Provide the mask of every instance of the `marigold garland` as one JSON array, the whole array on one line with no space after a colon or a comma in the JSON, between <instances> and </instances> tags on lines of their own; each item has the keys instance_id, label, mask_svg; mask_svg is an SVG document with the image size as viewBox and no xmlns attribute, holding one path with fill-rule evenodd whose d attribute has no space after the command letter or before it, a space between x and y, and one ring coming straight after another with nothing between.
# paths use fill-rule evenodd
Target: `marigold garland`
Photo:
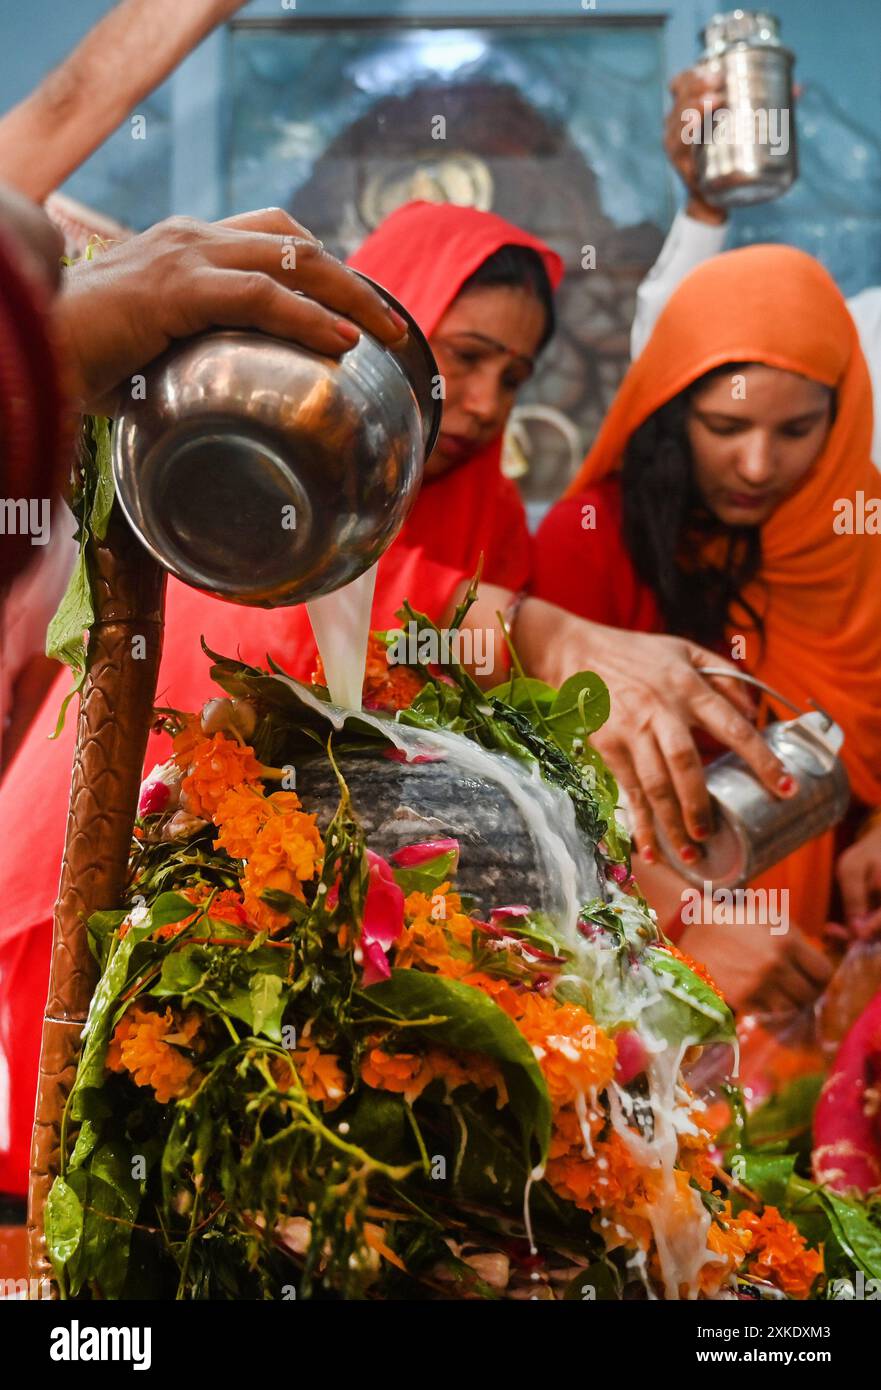
<instances>
[{"instance_id":1,"label":"marigold garland","mask_svg":"<svg viewBox=\"0 0 881 1390\"><path fill-rule=\"evenodd\" d=\"M178 1049L190 1047L204 1021L200 1010L193 1009L178 1015L169 1006L161 1013L134 1003L117 1025L108 1048L106 1063L109 1070L116 1072L128 1071L138 1086L152 1087L159 1102L164 1103L188 1095L198 1083L199 1073L195 1063Z\"/></svg>"}]
</instances>

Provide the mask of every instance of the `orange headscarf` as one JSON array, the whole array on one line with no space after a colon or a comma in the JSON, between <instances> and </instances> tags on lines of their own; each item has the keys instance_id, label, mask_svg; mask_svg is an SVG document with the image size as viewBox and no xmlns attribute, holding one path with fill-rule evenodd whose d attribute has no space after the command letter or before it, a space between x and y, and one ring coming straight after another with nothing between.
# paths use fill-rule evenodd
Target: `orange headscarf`
<instances>
[{"instance_id":1,"label":"orange headscarf","mask_svg":"<svg viewBox=\"0 0 881 1390\"><path fill-rule=\"evenodd\" d=\"M824 268L807 254L789 247L766 245L731 251L704 263L687 277L668 302L644 351L629 370L596 441L569 492L575 492L619 469L630 436L649 416L706 373L727 363L756 362L797 373L835 389L837 414L821 456L800 488L783 502L761 529L761 571L743 595L764 618L765 642L745 628L747 669L802 707L811 698L834 716L845 732L843 756L855 794L868 805L881 804L881 536L835 532L836 500L879 495L881 480L870 459L873 417L871 384L855 325L840 292ZM807 872L796 875L803 921L824 913L831 870L831 840L798 856Z\"/></svg>"}]
</instances>

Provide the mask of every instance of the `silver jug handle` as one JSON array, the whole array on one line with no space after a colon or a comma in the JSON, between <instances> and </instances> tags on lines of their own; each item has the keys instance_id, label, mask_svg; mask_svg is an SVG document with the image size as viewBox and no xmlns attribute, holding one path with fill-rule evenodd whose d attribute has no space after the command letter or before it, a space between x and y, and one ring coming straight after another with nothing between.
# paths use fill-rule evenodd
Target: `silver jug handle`
<instances>
[{"instance_id":1,"label":"silver jug handle","mask_svg":"<svg viewBox=\"0 0 881 1390\"><path fill-rule=\"evenodd\" d=\"M696 667L700 675L737 679L760 689L785 706L800 717L807 713L771 687L757 678L745 672L731 670L724 668L706 668ZM814 700L810 700L809 704L815 710L820 713L826 722L826 729L831 728L835 721L829 713L817 704Z\"/></svg>"}]
</instances>

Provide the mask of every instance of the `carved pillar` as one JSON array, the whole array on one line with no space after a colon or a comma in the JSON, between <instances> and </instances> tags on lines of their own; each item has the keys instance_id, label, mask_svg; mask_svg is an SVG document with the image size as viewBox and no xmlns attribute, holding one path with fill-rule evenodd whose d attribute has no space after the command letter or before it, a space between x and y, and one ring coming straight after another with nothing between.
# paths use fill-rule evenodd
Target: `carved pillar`
<instances>
[{"instance_id":1,"label":"carved pillar","mask_svg":"<svg viewBox=\"0 0 881 1390\"><path fill-rule=\"evenodd\" d=\"M96 981L96 965L87 945L86 921L93 911L117 908L126 878L132 831L161 653L165 574L139 542L116 505L105 542L95 547L93 568L96 621L89 639L89 669L80 706L62 872L55 910L52 962L43 1033L29 1188L28 1238L30 1277L52 1279L52 1270L44 1244L44 1206L58 1167L61 1116L73 1082L80 1037Z\"/></svg>"}]
</instances>

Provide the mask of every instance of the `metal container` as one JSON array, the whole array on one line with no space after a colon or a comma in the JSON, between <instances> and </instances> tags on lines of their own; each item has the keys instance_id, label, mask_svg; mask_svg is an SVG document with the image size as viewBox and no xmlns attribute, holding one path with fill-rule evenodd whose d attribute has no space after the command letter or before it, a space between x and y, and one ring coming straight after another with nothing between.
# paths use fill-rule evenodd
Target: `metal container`
<instances>
[{"instance_id":1,"label":"metal container","mask_svg":"<svg viewBox=\"0 0 881 1390\"><path fill-rule=\"evenodd\" d=\"M686 865L669 845L661 831L658 836L669 862L686 878L697 885L707 882L718 888L741 887L809 841L835 825L844 815L850 800L848 777L838 754L843 742L843 731L827 714L816 708L793 719L772 723L763 733L765 741L798 783L798 792L790 798L777 798L766 790L739 756L729 752L706 768L706 782L714 812L715 827L710 837L699 846L703 854L695 865ZM741 678L766 690L757 680L742 674ZM729 671L718 670L704 674L731 675ZM790 704L775 692L769 692L784 704Z\"/></svg>"},{"instance_id":2,"label":"metal container","mask_svg":"<svg viewBox=\"0 0 881 1390\"><path fill-rule=\"evenodd\" d=\"M424 462L435 444L443 405L433 388L438 369L425 337L407 311L382 288L379 293L408 321L409 335L402 349L391 351L367 333L340 360L320 355L288 341L250 331L212 331L173 346L146 369L141 397L128 402L112 429L112 458L117 494L128 520L152 555L180 580L217 597L267 608L301 603L350 583L377 561L397 535L419 491Z\"/></svg>"},{"instance_id":3,"label":"metal container","mask_svg":"<svg viewBox=\"0 0 881 1390\"><path fill-rule=\"evenodd\" d=\"M780 43L778 20L766 12L737 10L715 16L702 32L704 50L700 60L723 74L723 106L706 118L697 152L698 188L708 202L725 208L774 200L788 190L798 175L792 75L795 55Z\"/></svg>"}]
</instances>

